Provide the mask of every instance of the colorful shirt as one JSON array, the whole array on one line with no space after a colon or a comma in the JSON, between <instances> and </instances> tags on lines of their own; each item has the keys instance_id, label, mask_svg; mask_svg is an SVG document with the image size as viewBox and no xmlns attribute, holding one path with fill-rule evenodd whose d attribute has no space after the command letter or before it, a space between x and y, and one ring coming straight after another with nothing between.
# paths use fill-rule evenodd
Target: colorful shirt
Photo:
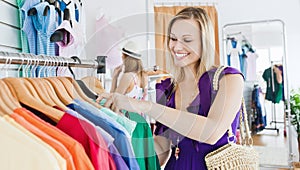
<instances>
[{"instance_id":1,"label":"colorful shirt","mask_svg":"<svg viewBox=\"0 0 300 170\"><path fill-rule=\"evenodd\" d=\"M115 165L114 163L109 161L110 160L110 156L107 151L107 146L105 142L102 137L98 134L93 126L87 122L81 119L79 119L67 113L65 113L58 123L57 127L81 143L94 166L95 170L99 170L116 169Z\"/></svg>"},{"instance_id":2,"label":"colorful shirt","mask_svg":"<svg viewBox=\"0 0 300 170\"><path fill-rule=\"evenodd\" d=\"M89 106L91 107L86 107L73 103L75 104L69 104L68 107L80 114L90 121L94 123L97 126L99 126L108 133L115 139L114 143L129 169L139 169L139 166L135 158L132 147L127 137L124 132L127 132L123 130L122 130L115 126L116 121L110 118L104 113L98 109L91 105Z\"/></svg>"},{"instance_id":3,"label":"colorful shirt","mask_svg":"<svg viewBox=\"0 0 300 170\"><path fill-rule=\"evenodd\" d=\"M81 115L74 111L70 109L69 109L65 111L75 117L88 122L95 127L98 133L102 136L106 143L111 156L115 164L117 169L128 170L129 170L128 166L126 164L123 159L120 155L117 149L113 143L114 142L114 138L104 130L101 127L97 126L96 126L91 122L85 118Z\"/></svg>"},{"instance_id":4,"label":"colorful shirt","mask_svg":"<svg viewBox=\"0 0 300 170\"><path fill-rule=\"evenodd\" d=\"M19 109L15 109L13 114L17 114L21 116L26 120L33 125L46 133L64 145L72 155L74 163L76 169L86 169L93 170L94 168L90 160L86 154L82 145L66 134L57 128L44 121L35 115L31 112L24 108L17 108Z\"/></svg>"}]
</instances>

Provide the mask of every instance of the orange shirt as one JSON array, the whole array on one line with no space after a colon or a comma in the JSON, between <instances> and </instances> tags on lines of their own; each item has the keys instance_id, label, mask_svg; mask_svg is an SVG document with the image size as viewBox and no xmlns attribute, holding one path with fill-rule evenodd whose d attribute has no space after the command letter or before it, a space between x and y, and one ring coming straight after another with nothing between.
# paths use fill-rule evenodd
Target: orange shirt
<instances>
[{"instance_id":1,"label":"orange shirt","mask_svg":"<svg viewBox=\"0 0 300 170\"><path fill-rule=\"evenodd\" d=\"M57 128L44 121L35 115L31 112L24 108L18 108L14 110L15 113L23 117L30 123L41 130L49 135L64 145L72 155L74 164L76 169L83 170L94 170L94 168L84 149L82 145L66 134Z\"/></svg>"},{"instance_id":2,"label":"orange shirt","mask_svg":"<svg viewBox=\"0 0 300 170\"><path fill-rule=\"evenodd\" d=\"M31 124L27 121L21 116L15 113L9 115L18 123L35 135L45 142L53 148L66 160L67 166L67 170L75 170L75 167L72 156L70 153L63 144L62 144L55 139L50 136L46 133L40 130L36 127Z\"/></svg>"}]
</instances>

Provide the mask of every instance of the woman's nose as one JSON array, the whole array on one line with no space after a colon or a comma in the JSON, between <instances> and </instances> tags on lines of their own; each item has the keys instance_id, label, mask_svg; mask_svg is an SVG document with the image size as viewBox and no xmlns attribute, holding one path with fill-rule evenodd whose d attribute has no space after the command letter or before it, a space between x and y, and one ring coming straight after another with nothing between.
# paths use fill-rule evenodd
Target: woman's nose
<instances>
[{"instance_id":1,"label":"woman's nose","mask_svg":"<svg viewBox=\"0 0 300 170\"><path fill-rule=\"evenodd\" d=\"M176 43L174 45L174 50L177 51L183 50L184 45L183 45L181 41L176 41Z\"/></svg>"}]
</instances>

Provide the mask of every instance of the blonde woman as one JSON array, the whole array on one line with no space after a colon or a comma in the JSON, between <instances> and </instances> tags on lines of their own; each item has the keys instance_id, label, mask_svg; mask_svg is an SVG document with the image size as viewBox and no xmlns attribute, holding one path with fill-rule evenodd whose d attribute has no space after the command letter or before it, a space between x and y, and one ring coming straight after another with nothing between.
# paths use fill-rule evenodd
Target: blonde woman
<instances>
[{"instance_id":1,"label":"blonde woman","mask_svg":"<svg viewBox=\"0 0 300 170\"><path fill-rule=\"evenodd\" d=\"M143 68L143 65L141 60L141 56L142 56L139 52L137 46L134 42L130 41L125 44L125 45L122 49L122 56L123 64L120 66L114 69L111 89L110 92L114 92L126 95L135 99L141 100L145 100L147 96L147 88L148 80L147 75ZM122 72L122 68L124 70L123 74L119 74Z\"/></svg>"},{"instance_id":2,"label":"blonde woman","mask_svg":"<svg viewBox=\"0 0 300 170\"><path fill-rule=\"evenodd\" d=\"M207 13L201 8L188 7L179 12L169 23L167 45L171 55L170 57L173 79L167 79L156 85L156 103L148 101L139 101L117 93L109 94L102 94L98 100L104 98L108 99L104 106L109 106L116 111L120 109L146 114L157 120L155 135L156 149L161 165L167 161L164 169L168 170L173 169L203 170L207 169L204 158L210 152L228 143L227 138L227 131L231 125L234 135L236 131L243 92L243 77L241 73L234 68L230 67L225 68L221 73L218 82L219 87L217 92L212 90L212 79L216 69L214 65L215 52L214 31Z\"/></svg>"}]
</instances>

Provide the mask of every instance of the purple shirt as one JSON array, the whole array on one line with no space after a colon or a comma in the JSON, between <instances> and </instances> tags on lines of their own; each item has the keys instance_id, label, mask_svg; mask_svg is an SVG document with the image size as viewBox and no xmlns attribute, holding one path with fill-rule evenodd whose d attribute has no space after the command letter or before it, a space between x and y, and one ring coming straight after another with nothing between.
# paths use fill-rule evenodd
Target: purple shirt
<instances>
[{"instance_id":1,"label":"purple shirt","mask_svg":"<svg viewBox=\"0 0 300 170\"><path fill-rule=\"evenodd\" d=\"M227 132L218 140L216 144L212 145L196 141L189 138L183 136L164 125L158 122L157 121L156 126L155 134L164 136L172 141L173 145L177 143L177 139L179 138L179 144L180 151L178 160L175 159L174 153L175 147L172 148L172 154L165 167L165 170L172 169L181 169L198 170L202 170L207 169L204 158L208 153L228 143L227 140ZM198 84L199 91L201 95L199 93L187 109L189 112L207 117L209 110L217 91L213 91L212 85L212 81L216 68L206 72L200 77ZM156 85L156 102L169 107L175 108L175 93L172 93L173 86L170 78L169 78ZM220 78L226 74L241 74L236 68L228 67L220 74ZM231 126L234 134L235 134L237 128L239 117L239 112L238 112ZM187 124L182 126L186 126L191 122L187 122Z\"/></svg>"}]
</instances>

